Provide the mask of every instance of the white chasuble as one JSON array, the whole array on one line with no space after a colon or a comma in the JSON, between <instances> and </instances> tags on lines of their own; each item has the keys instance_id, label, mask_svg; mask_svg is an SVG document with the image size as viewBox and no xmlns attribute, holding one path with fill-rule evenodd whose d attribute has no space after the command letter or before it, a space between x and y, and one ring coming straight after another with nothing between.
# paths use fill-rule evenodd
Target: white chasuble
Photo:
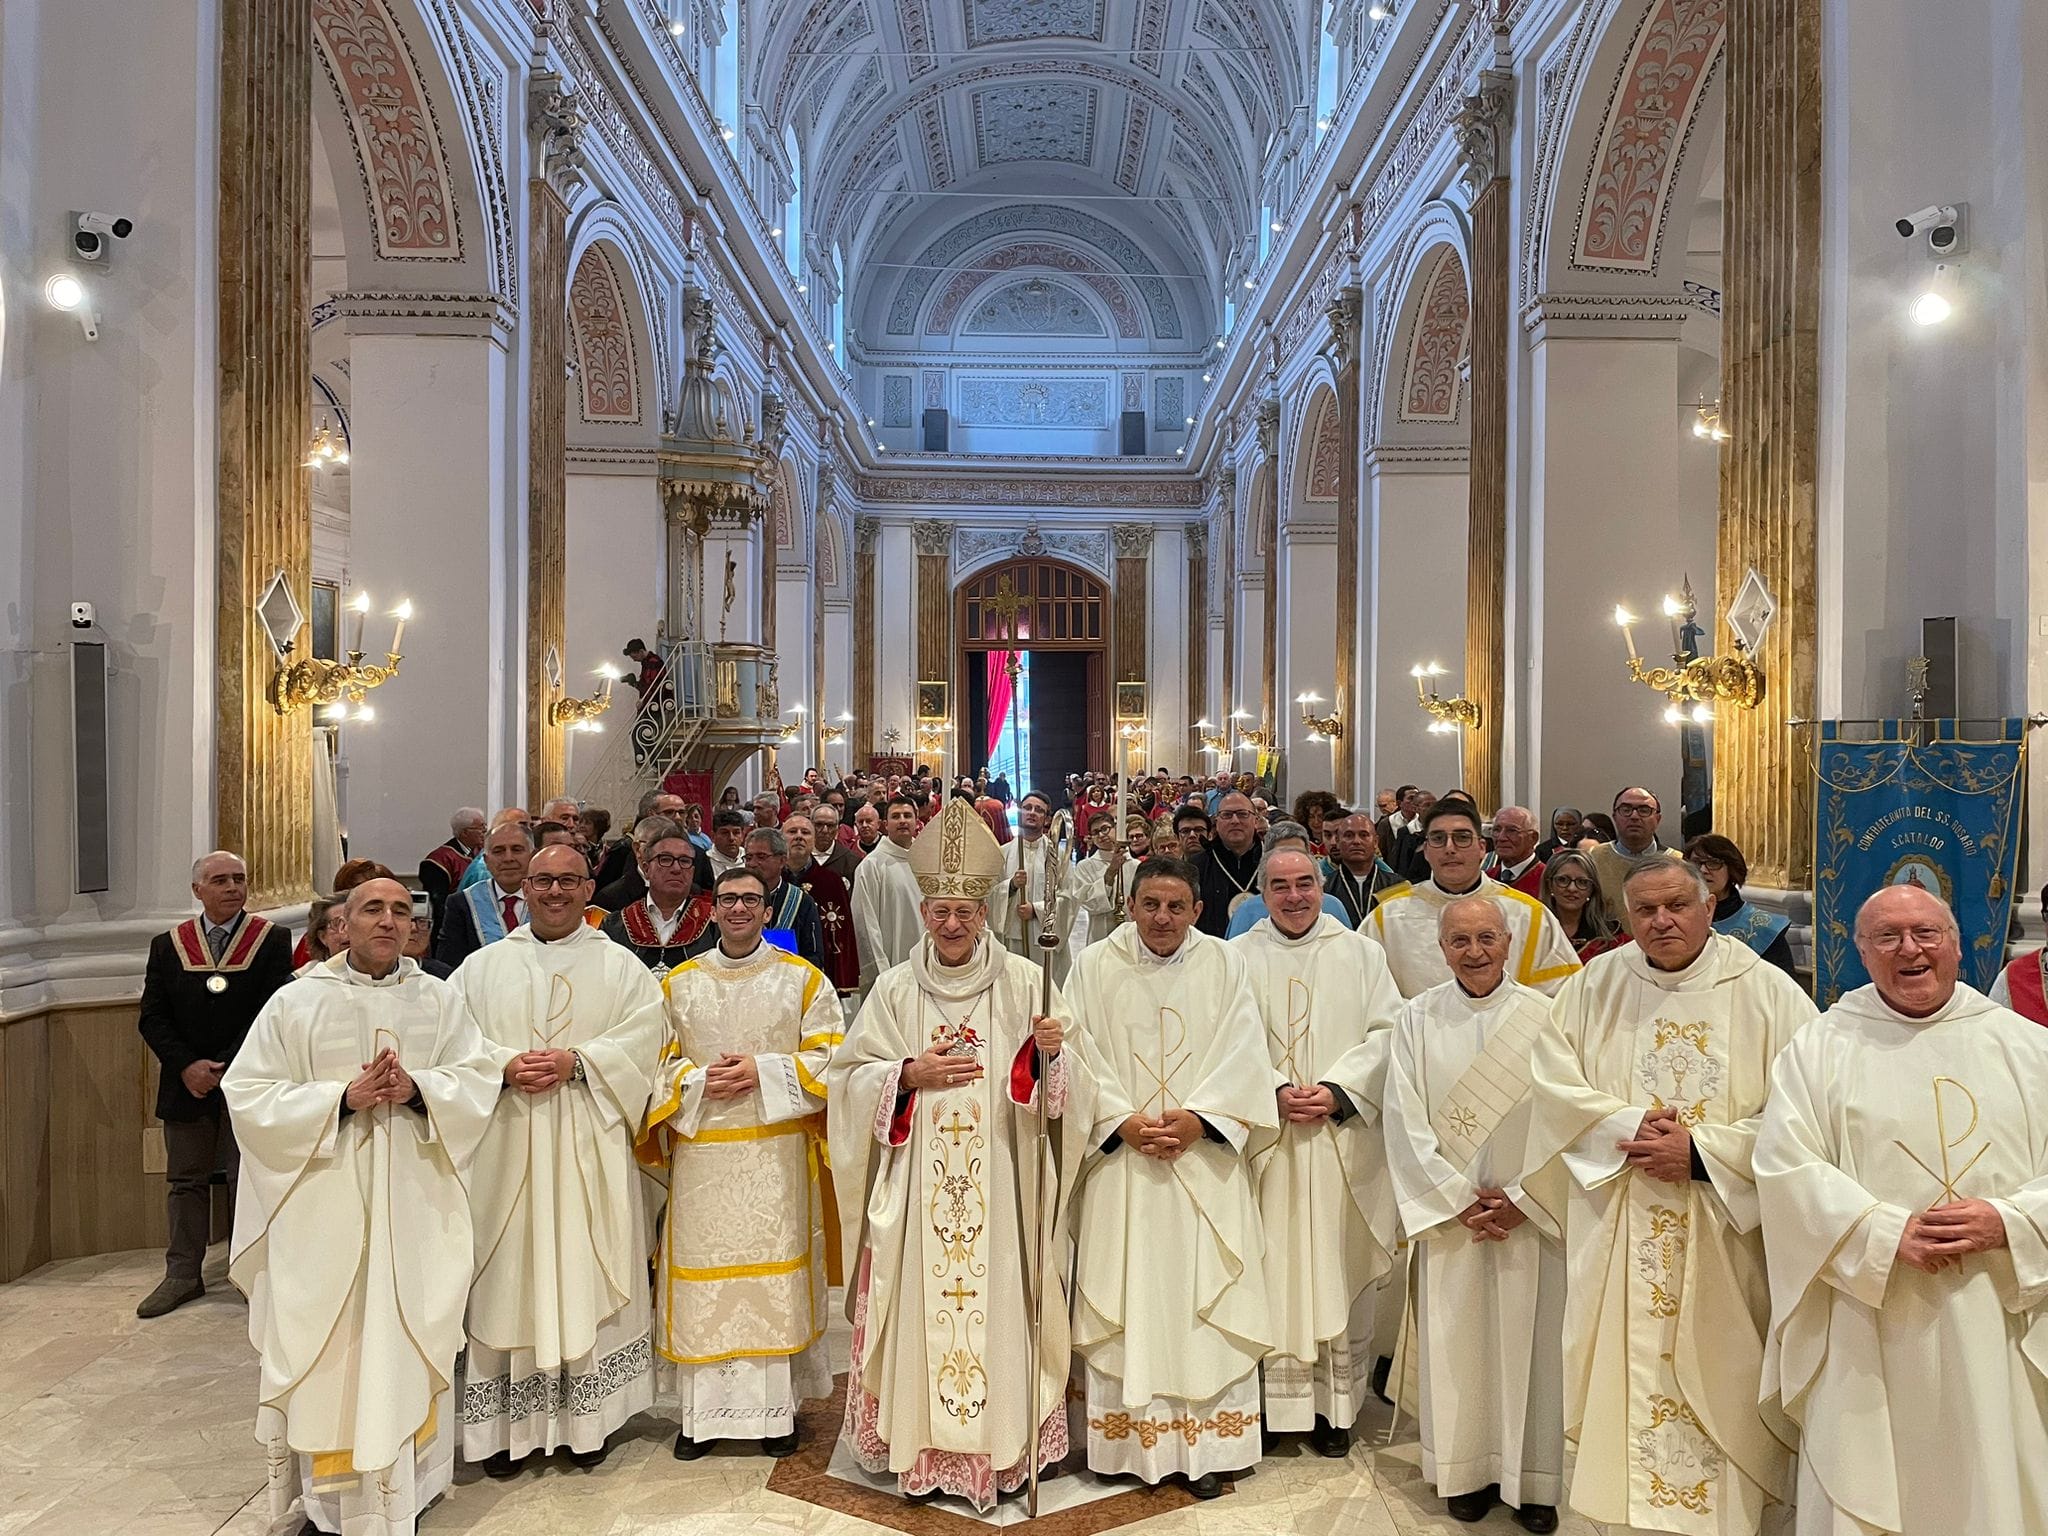
<instances>
[{"instance_id":1,"label":"white chasuble","mask_svg":"<svg viewBox=\"0 0 2048 1536\"><path fill-rule=\"evenodd\" d=\"M1571 1181L1566 1198L1565 1425L1578 1444L1571 1506L1595 1521L1708 1536L1757 1532L1767 1500L1790 1501L1792 1427L1756 1401L1769 1303L1751 1155L1776 1055L1815 1010L1798 984L1738 941L1713 933L1698 959L1679 972L1658 971L1635 944L1599 957L1561 990L1535 1051L1531 1168L1560 1156ZM1650 1109L1675 1109L1709 1178L1669 1184L1635 1171L1615 1144L1634 1137Z\"/></svg>"},{"instance_id":2,"label":"white chasuble","mask_svg":"<svg viewBox=\"0 0 2048 1536\"><path fill-rule=\"evenodd\" d=\"M1877 1531L1919 1536L2048 1531L2048 1154L2048 1033L1961 984L1941 1011L1920 1020L1895 1013L1871 985L1856 990L1798 1033L1778 1061L1754 1159L1771 1271L1772 1332L1763 1385L1802 1429L1798 1529L1805 1536L1860 1536ZM1932 1206L1970 1199L1989 1201L2002 1217L2008 1247L1965 1257L1930 1275L1896 1258L1907 1218Z\"/></svg>"},{"instance_id":3,"label":"white chasuble","mask_svg":"<svg viewBox=\"0 0 2048 1536\"><path fill-rule=\"evenodd\" d=\"M833 1159L846 1253L860 1255L848 1296L854 1328L843 1438L867 1471L895 1473L904 1493L951 1493L984 1508L1026 1481L1033 1453L1042 1469L1067 1454L1065 1391L1070 1351L1065 1275L1068 1203L1093 1100L1071 1042L1048 1064L1040 1062L1030 1023L1041 1007L1041 972L984 935L965 966L944 968L928 940L878 981L832 1064L829 1114ZM976 1081L943 1091L903 1089L902 1065L936 1045L976 1059L984 1070ZM1030 1371L1033 1285L1045 1288L1036 1384ZM1067 1018L1065 999L1054 989L1052 1015ZM1041 1183L1038 1143L1050 1131Z\"/></svg>"},{"instance_id":4,"label":"white chasuble","mask_svg":"<svg viewBox=\"0 0 2048 1536\"><path fill-rule=\"evenodd\" d=\"M471 1178L476 1270L467 1319L468 1350L463 1409L464 1458L568 1448L587 1453L652 1400L645 1256L650 1245L641 1173L632 1155L665 1035L659 987L634 953L581 923L567 937L543 943L527 924L467 958L449 981L484 1038L498 1072L527 1050L575 1050L585 1076L533 1096L510 1088L501 1093Z\"/></svg>"},{"instance_id":5,"label":"white chasuble","mask_svg":"<svg viewBox=\"0 0 2048 1536\"><path fill-rule=\"evenodd\" d=\"M262 1010L221 1084L243 1159L229 1276L250 1300L249 1328L260 1363L257 1439L268 1447L271 1515L280 1521L302 1495L307 1516L323 1529L361 1536L409 1536L417 1512L448 1486L453 1464L452 1384L473 1264L470 1205L464 1182L501 1087L481 1037L450 989L405 959L382 981L355 971L342 954L280 990ZM346 1087L387 1047L416 1084L425 1111L391 1103L343 1114Z\"/></svg>"},{"instance_id":6,"label":"white chasuble","mask_svg":"<svg viewBox=\"0 0 2048 1536\"><path fill-rule=\"evenodd\" d=\"M1277 1111L1263 1025L1243 959L1232 945L1190 928L1175 955L1162 959L1146 949L1133 923L1078 957L1070 994L1083 1055L1098 1094L1077 1198L1075 1348L1084 1357L1090 1468L1105 1473L1131 1471L1152 1481L1174 1472L1192 1477L1249 1466L1261 1455L1256 1369L1274 1341L1265 1274L1265 1242L1246 1160L1277 1134ZM1155 1118L1176 1108L1197 1114L1210 1131L1171 1161L1146 1156L1115 1137L1132 1114Z\"/></svg>"},{"instance_id":7,"label":"white chasuble","mask_svg":"<svg viewBox=\"0 0 2048 1536\"><path fill-rule=\"evenodd\" d=\"M1506 914L1511 934L1507 979L1552 995L1580 968L1575 951L1551 912L1532 896L1484 876L1477 887L1461 896L1445 892L1432 881L1401 885L1384 892L1359 929L1385 946L1390 969L1403 997L1408 999L1453 978L1438 941L1438 921L1445 905L1468 896L1495 897Z\"/></svg>"},{"instance_id":8,"label":"white chasuble","mask_svg":"<svg viewBox=\"0 0 2048 1536\"><path fill-rule=\"evenodd\" d=\"M764 942L737 960L717 946L673 969L662 983L671 1037L642 1140L642 1157L669 1170L668 1208L658 1252L654 1335L660 1396L691 1439L770 1438L792 1432L801 1399L829 1395L831 1383L822 1344L828 1304L819 1160L828 1061L841 1039L842 1014L834 988L814 965ZM759 1087L745 1095L720 1099L707 1095L707 1069L726 1055L753 1057Z\"/></svg>"},{"instance_id":9,"label":"white chasuble","mask_svg":"<svg viewBox=\"0 0 2048 1536\"><path fill-rule=\"evenodd\" d=\"M863 997L883 972L909 958L924 934L919 910L923 895L909 864L908 851L885 837L861 860L852 883L851 907L860 964L861 992Z\"/></svg>"},{"instance_id":10,"label":"white chasuble","mask_svg":"<svg viewBox=\"0 0 2048 1536\"><path fill-rule=\"evenodd\" d=\"M1004 871L1002 880L989 892L990 928L1009 951L1038 967L1040 951L1036 941L1049 913L1062 943L1052 956L1054 982L1063 986L1069 973L1072 945L1067 939L1074 926L1074 901L1069 882L1073 869L1058 862L1053 844L1044 837L1028 843L1021 835L1003 846ZM1035 914L1026 920L1018 909L1029 902ZM1021 888L1012 889L1011 880L1021 872L1025 878Z\"/></svg>"},{"instance_id":11,"label":"white chasuble","mask_svg":"<svg viewBox=\"0 0 2048 1536\"><path fill-rule=\"evenodd\" d=\"M1373 1360L1370 1349L1352 1349L1353 1315L1391 1266L1396 1225L1379 1123L1389 1029L1402 1003L1380 948L1327 914L1321 914L1301 938L1291 939L1265 918L1230 945L1242 957L1262 1019L1273 1088L1330 1085L1341 1091L1352 1113L1308 1126L1280 1121L1277 1139L1250 1163L1266 1239L1265 1274L1272 1319L1273 1348L1264 1365L1265 1427L1277 1431L1306 1431L1318 1415L1335 1427L1350 1427L1367 1398Z\"/></svg>"},{"instance_id":12,"label":"white chasuble","mask_svg":"<svg viewBox=\"0 0 2048 1536\"><path fill-rule=\"evenodd\" d=\"M1386 1155L1405 1230L1415 1248L1414 1318L1423 1474L1446 1499L1497 1484L1504 1503L1554 1505L1561 1499L1563 1456L1561 1339L1566 1273L1558 1226L1561 1186L1533 1195L1523 1187L1534 1044L1548 1017L1551 1002L1541 994L1504 979L1491 995L1476 999L1451 980L1406 1003L1394 1028L1385 1089ZM1481 1189L1499 1189L1528 1218L1501 1242L1476 1242L1457 1217L1477 1201Z\"/></svg>"}]
</instances>

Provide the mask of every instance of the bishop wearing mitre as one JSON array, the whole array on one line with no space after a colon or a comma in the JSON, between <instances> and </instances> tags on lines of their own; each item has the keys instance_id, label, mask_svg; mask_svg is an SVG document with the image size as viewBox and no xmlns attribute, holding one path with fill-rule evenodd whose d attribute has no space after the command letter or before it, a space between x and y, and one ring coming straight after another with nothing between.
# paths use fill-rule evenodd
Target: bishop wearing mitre
<instances>
[{"instance_id":1,"label":"bishop wearing mitre","mask_svg":"<svg viewBox=\"0 0 2048 1536\"><path fill-rule=\"evenodd\" d=\"M797 1450L796 1416L802 1400L830 1396L832 1381L824 1344L828 1292L818 1154L828 1060L841 1039L842 1011L832 984L810 963L763 940L768 896L763 876L742 864L719 875L712 897L717 944L671 971L664 981L669 1038L657 1101L647 1114L640 1154L668 1171L668 1206L656 1262L655 1348L658 1398L680 1421L674 1456L694 1461L719 1440L759 1441L772 1457Z\"/></svg>"},{"instance_id":2,"label":"bishop wearing mitre","mask_svg":"<svg viewBox=\"0 0 2048 1536\"><path fill-rule=\"evenodd\" d=\"M250 1301L249 1334L259 1356L258 1440L267 1448L270 1517L283 1522L302 1498L304 1518L320 1530L359 1536L411 1536L416 1516L451 1483L456 1429L452 1388L473 1264L471 1213L464 1181L489 1122L502 1080L455 992L400 955L410 927L411 897L397 881L381 878L353 888L346 903L349 948L276 993L257 1018L221 1084L243 1155L229 1274Z\"/></svg>"},{"instance_id":3,"label":"bishop wearing mitre","mask_svg":"<svg viewBox=\"0 0 2048 1536\"><path fill-rule=\"evenodd\" d=\"M1565 1429L1579 1445L1569 1503L1603 1525L1704 1536L1755 1536L1772 1501L1791 1501L1793 1426L1758 1401L1769 1300L1752 1157L1776 1056L1815 1009L1798 984L1743 943L1712 931L1713 903L1693 866L1654 856L1631 869L1622 886L1637 943L1598 957L1562 988L1534 1050L1530 1168L1560 1157L1570 1181L1566 1197Z\"/></svg>"},{"instance_id":4,"label":"bishop wearing mitre","mask_svg":"<svg viewBox=\"0 0 2048 1536\"><path fill-rule=\"evenodd\" d=\"M1884 886L1859 912L1854 939L1872 980L1800 1030L1778 1059L1754 1158L1773 1297L1763 1388L1802 1429L1797 1502L1800 1536L2048 1531L2048 1161L2048 1041L2040 1025L1957 982L1962 946L1953 913L1922 886Z\"/></svg>"},{"instance_id":5,"label":"bishop wearing mitre","mask_svg":"<svg viewBox=\"0 0 2048 1536\"><path fill-rule=\"evenodd\" d=\"M1229 944L1245 964L1262 1019L1280 1128L1278 1138L1250 1166L1266 1235L1266 1274L1275 1343L1263 1366L1265 1432L1306 1431L1318 1453L1335 1458L1349 1453L1349 1430L1370 1395L1375 1289L1392 1265L1394 1217L1380 1130L1380 1106L1389 1030L1402 1003L1380 948L1323 911L1320 873L1311 855L1289 849L1267 855L1258 884L1267 915Z\"/></svg>"},{"instance_id":6,"label":"bishop wearing mitre","mask_svg":"<svg viewBox=\"0 0 2048 1536\"><path fill-rule=\"evenodd\" d=\"M859 1255L847 1289L853 1329L842 1439L865 1470L894 1475L904 1494L949 1493L983 1510L1068 1453L1066 1390L1070 1358L1065 1256L1069 1195L1093 1112L1091 1091L1061 1024L1067 1007L1056 987L1047 1012L1040 968L1005 950L987 931L987 903L1004 870L1000 847L970 803L954 798L918 837L910 859L921 888L924 935L907 960L881 975L831 1066L829 1112L833 1170L847 1255Z\"/></svg>"},{"instance_id":7,"label":"bishop wearing mitre","mask_svg":"<svg viewBox=\"0 0 2048 1536\"><path fill-rule=\"evenodd\" d=\"M1068 885L1072 867L1063 861L1047 835L1053 812L1047 796L1033 790L1019 801L1019 836L1001 849L1004 861L1003 880L991 898L991 921L998 939L1013 953L1037 965L1040 951L1035 940L1049 921L1063 940L1072 928L1073 902ZM1055 983L1065 983L1071 956L1065 943L1053 951L1052 966Z\"/></svg>"},{"instance_id":8,"label":"bishop wearing mitre","mask_svg":"<svg viewBox=\"0 0 2048 1536\"><path fill-rule=\"evenodd\" d=\"M1074 1345L1083 1360L1088 1467L1099 1474L1133 1474L1150 1484L1180 1476L1198 1498L1218 1496L1223 1474L1250 1467L1262 1454L1258 1366L1274 1342L1265 1275L1265 1244L1249 1162L1278 1131L1278 1114L1264 1026L1244 961L1234 947L1199 930L1199 875L1181 860L1157 859L1141 863L1132 883L1131 921L1078 957L1070 993L1079 1045L1097 1094L1077 1199Z\"/></svg>"},{"instance_id":9,"label":"bishop wearing mitre","mask_svg":"<svg viewBox=\"0 0 2048 1536\"><path fill-rule=\"evenodd\" d=\"M648 1101L665 1033L658 985L638 956L583 920L594 885L583 853L561 844L534 854L522 884L529 921L469 956L450 978L505 1084L470 1181L477 1267L468 1312L462 1455L496 1477L510 1477L527 1456L561 1448L586 1469L605 1458L608 1435L653 1402L646 1255L651 1243L633 1147Z\"/></svg>"},{"instance_id":10,"label":"bishop wearing mitre","mask_svg":"<svg viewBox=\"0 0 2048 1536\"><path fill-rule=\"evenodd\" d=\"M1514 1508L1517 1524L1537 1534L1556 1530L1564 1454L1561 1348L1566 1283L1559 1223L1563 1191L1554 1162L1533 1192L1522 1183L1531 1106L1532 1051L1551 1009L1547 997L1506 978L1512 933L1500 900L1482 896L1457 899L1442 908L1439 942L1454 977L1404 1004L1394 1027L1385 1085L1386 1156L1416 1272L1408 1330L1416 1397L1400 1400L1419 1417L1423 1474L1461 1522L1481 1521L1497 1498Z\"/></svg>"}]
</instances>

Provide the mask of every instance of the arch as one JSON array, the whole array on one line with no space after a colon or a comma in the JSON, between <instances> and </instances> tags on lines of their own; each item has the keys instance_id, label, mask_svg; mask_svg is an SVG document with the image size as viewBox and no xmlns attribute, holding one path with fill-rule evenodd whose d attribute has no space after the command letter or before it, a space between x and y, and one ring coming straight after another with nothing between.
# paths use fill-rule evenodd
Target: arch
<instances>
[{"instance_id":1,"label":"arch","mask_svg":"<svg viewBox=\"0 0 2048 1536\"><path fill-rule=\"evenodd\" d=\"M1537 183L1547 194L1533 211L1538 223L1534 278L1541 292L1585 294L1660 294L1680 292L1684 241L1668 239L1674 211L1693 207L1702 170L1693 143L1699 123L1719 115L1728 0L1610 0L1597 30L1573 38L1543 78L1556 97L1539 103L1539 157L1546 141L1552 152L1539 160Z\"/></svg>"},{"instance_id":2,"label":"arch","mask_svg":"<svg viewBox=\"0 0 2048 1536\"><path fill-rule=\"evenodd\" d=\"M574 267L568 293L570 344L577 371L575 410L585 424L639 425L644 417L639 365L622 285L604 244L589 245Z\"/></svg>"},{"instance_id":3,"label":"arch","mask_svg":"<svg viewBox=\"0 0 2048 1536\"><path fill-rule=\"evenodd\" d=\"M849 532L842 524L841 511L835 503L814 520L814 554L819 585L829 600L844 600L850 597L850 571L845 555L849 540Z\"/></svg>"},{"instance_id":4,"label":"arch","mask_svg":"<svg viewBox=\"0 0 2048 1536\"><path fill-rule=\"evenodd\" d=\"M493 127L497 114L479 98L506 89L503 69L481 53L461 22L437 0L312 0L313 44L329 88L313 92L317 150L327 156L338 193L350 289L362 292L427 292L445 296L492 295L515 301L517 283L502 155Z\"/></svg>"},{"instance_id":5,"label":"arch","mask_svg":"<svg viewBox=\"0 0 2048 1536\"><path fill-rule=\"evenodd\" d=\"M622 206L610 200L589 204L575 215L568 230L569 270L577 276L594 249L606 264L622 301L636 368L635 385L639 406L638 423L652 438L671 409L679 380L670 328L672 275L656 262ZM577 346L573 275L570 347L574 356ZM572 429L579 417L572 411Z\"/></svg>"},{"instance_id":6,"label":"arch","mask_svg":"<svg viewBox=\"0 0 2048 1536\"><path fill-rule=\"evenodd\" d=\"M771 487L769 523L770 542L776 551L790 551L791 558L785 563L795 563L796 551L810 549L808 521L802 510L802 478L794 460L783 458Z\"/></svg>"},{"instance_id":7,"label":"arch","mask_svg":"<svg viewBox=\"0 0 2048 1536\"><path fill-rule=\"evenodd\" d=\"M1297 506L1311 503L1332 505L1337 501L1341 460L1341 417L1335 391L1319 381L1302 411L1292 457L1290 512Z\"/></svg>"},{"instance_id":8,"label":"arch","mask_svg":"<svg viewBox=\"0 0 2048 1536\"><path fill-rule=\"evenodd\" d=\"M1084 340L1143 339L1143 329L1129 294L1112 279L1096 273L1078 273L1072 278L1036 269L1045 265L1029 245L1008 248L962 272L934 304L927 323L927 334L1043 339L1078 338ZM965 293L957 302L952 296L956 283ZM1045 255L1066 255L1054 247L1045 247Z\"/></svg>"},{"instance_id":9,"label":"arch","mask_svg":"<svg viewBox=\"0 0 2048 1536\"><path fill-rule=\"evenodd\" d=\"M1008 580L1016 592L1027 599L1030 611L1022 616L1017 636L1032 650L1106 650L1110 622L1109 585L1101 576L1065 560L1043 556L1014 555L981 568L955 584L960 649L970 652L1002 649L1009 633L994 616L991 605L1002 582Z\"/></svg>"},{"instance_id":10,"label":"arch","mask_svg":"<svg viewBox=\"0 0 2048 1536\"><path fill-rule=\"evenodd\" d=\"M1440 237L1417 242L1388 295L1384 342L1375 366L1375 433L1378 443L1423 446L1463 445L1469 440L1464 365L1470 346L1470 287L1465 251L1453 239Z\"/></svg>"}]
</instances>

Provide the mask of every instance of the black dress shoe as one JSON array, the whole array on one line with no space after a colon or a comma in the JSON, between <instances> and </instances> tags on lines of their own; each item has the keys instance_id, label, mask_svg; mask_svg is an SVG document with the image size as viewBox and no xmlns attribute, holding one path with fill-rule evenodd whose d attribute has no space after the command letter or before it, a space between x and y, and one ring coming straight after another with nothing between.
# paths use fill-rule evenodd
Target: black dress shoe
<instances>
[{"instance_id":1,"label":"black dress shoe","mask_svg":"<svg viewBox=\"0 0 2048 1536\"><path fill-rule=\"evenodd\" d=\"M1547 1536L1557 1530L1558 1516L1554 1506L1534 1504L1524 1504L1515 1509L1514 1518L1521 1527L1535 1536Z\"/></svg>"},{"instance_id":2,"label":"black dress shoe","mask_svg":"<svg viewBox=\"0 0 2048 1536\"><path fill-rule=\"evenodd\" d=\"M577 1467L584 1470L591 1470L602 1464L609 1454L610 1447L608 1442L591 1451L585 1452L569 1450L567 1456L570 1462Z\"/></svg>"},{"instance_id":3,"label":"black dress shoe","mask_svg":"<svg viewBox=\"0 0 2048 1536\"><path fill-rule=\"evenodd\" d=\"M710 1442L694 1440L685 1433L679 1432L675 1442L673 1453L675 1460L692 1461L700 1458L706 1454L710 1447Z\"/></svg>"},{"instance_id":4,"label":"black dress shoe","mask_svg":"<svg viewBox=\"0 0 2048 1536\"><path fill-rule=\"evenodd\" d=\"M1331 1459L1347 1458L1351 1445L1349 1429L1333 1426L1324 1417L1318 1416L1310 1435L1311 1445L1318 1455Z\"/></svg>"},{"instance_id":5,"label":"black dress shoe","mask_svg":"<svg viewBox=\"0 0 2048 1536\"><path fill-rule=\"evenodd\" d=\"M1223 1491L1223 1483L1220 1474L1212 1472L1187 1481L1187 1489L1193 1497L1203 1500L1210 1500L1219 1497Z\"/></svg>"},{"instance_id":6,"label":"black dress shoe","mask_svg":"<svg viewBox=\"0 0 2048 1536\"><path fill-rule=\"evenodd\" d=\"M202 1296L205 1288L201 1280L194 1278L165 1277L136 1308L137 1318L150 1319L164 1315Z\"/></svg>"},{"instance_id":7,"label":"black dress shoe","mask_svg":"<svg viewBox=\"0 0 2048 1536\"><path fill-rule=\"evenodd\" d=\"M508 1479L516 1475L523 1465L525 1457L515 1461L508 1452L499 1452L486 1457L481 1465L486 1476L499 1480Z\"/></svg>"},{"instance_id":8,"label":"black dress shoe","mask_svg":"<svg viewBox=\"0 0 2048 1536\"><path fill-rule=\"evenodd\" d=\"M1393 1401L1386 1393L1393 1363L1391 1357L1382 1356L1376 1360L1370 1379L1370 1387L1372 1392L1383 1401Z\"/></svg>"},{"instance_id":9,"label":"black dress shoe","mask_svg":"<svg viewBox=\"0 0 2048 1536\"><path fill-rule=\"evenodd\" d=\"M1485 1518L1497 1500L1497 1485L1490 1485L1483 1489L1447 1498L1446 1502L1448 1511L1452 1518L1464 1523L1475 1523Z\"/></svg>"},{"instance_id":10,"label":"black dress shoe","mask_svg":"<svg viewBox=\"0 0 2048 1536\"><path fill-rule=\"evenodd\" d=\"M795 1453L800 1445L797 1432L793 1430L786 1434L767 1438L762 1441L762 1449L768 1456L778 1459L785 1458Z\"/></svg>"}]
</instances>

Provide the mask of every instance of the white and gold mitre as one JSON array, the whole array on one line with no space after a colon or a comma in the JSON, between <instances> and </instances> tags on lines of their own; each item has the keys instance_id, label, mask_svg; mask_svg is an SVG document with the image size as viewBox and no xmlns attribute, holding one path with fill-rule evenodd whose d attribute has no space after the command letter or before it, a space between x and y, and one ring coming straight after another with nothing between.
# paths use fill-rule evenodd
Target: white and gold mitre
<instances>
[{"instance_id":1,"label":"white and gold mitre","mask_svg":"<svg viewBox=\"0 0 2048 1536\"><path fill-rule=\"evenodd\" d=\"M1004 874L1003 852L978 811L964 799L952 798L947 801L943 810L922 829L909 850L908 862L925 898L983 900Z\"/></svg>"}]
</instances>

